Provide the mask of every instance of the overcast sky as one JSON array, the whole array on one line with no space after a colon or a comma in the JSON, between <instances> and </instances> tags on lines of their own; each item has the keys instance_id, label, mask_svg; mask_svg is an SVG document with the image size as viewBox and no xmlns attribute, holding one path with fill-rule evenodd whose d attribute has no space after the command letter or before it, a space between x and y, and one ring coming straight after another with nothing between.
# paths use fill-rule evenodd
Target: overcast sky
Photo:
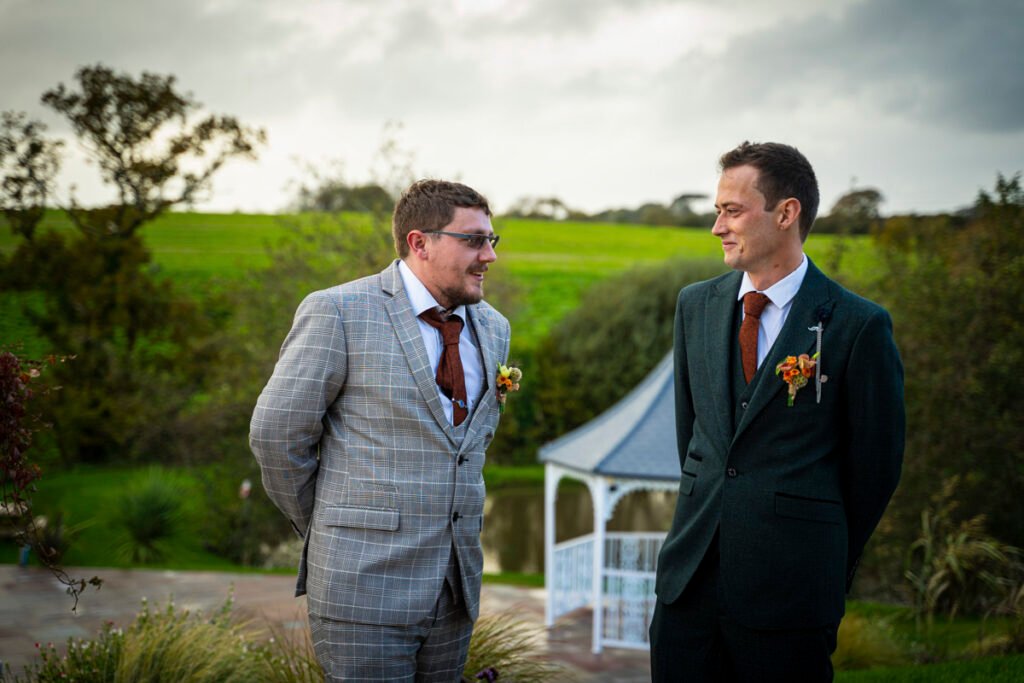
<instances>
[{"instance_id":1,"label":"overcast sky","mask_svg":"<svg viewBox=\"0 0 1024 683\"><path fill-rule=\"evenodd\" d=\"M681 192L715 192L718 155L745 139L783 141L801 148L817 169L824 211L854 183L883 191L885 213L947 210L971 203L979 189L992 189L997 172L1011 174L1024 169L1024 2L1014 0L833 0L827 4L793 0L450 0L0 0L0 110L26 110L62 136L68 129L38 102L42 92L60 83L71 84L77 67L98 63L137 75L144 70L171 75L210 112L230 114L267 130L268 142L257 162L233 162L216 177L213 195L198 207L209 210L277 211L289 202L289 181L300 177L300 160L322 166L340 158L349 183L371 180L386 121L402 122L396 138L419 175L460 179L486 194L500 211L522 195L553 195L586 212L653 201L666 203ZM72 143L60 185L86 203L103 198L95 173Z\"/></svg>"}]
</instances>

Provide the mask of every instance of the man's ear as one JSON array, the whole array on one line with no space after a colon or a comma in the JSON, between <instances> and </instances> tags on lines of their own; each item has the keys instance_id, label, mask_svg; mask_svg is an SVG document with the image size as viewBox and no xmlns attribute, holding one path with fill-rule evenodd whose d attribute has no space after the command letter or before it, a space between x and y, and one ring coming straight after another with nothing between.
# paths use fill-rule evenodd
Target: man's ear
<instances>
[{"instance_id":1,"label":"man's ear","mask_svg":"<svg viewBox=\"0 0 1024 683\"><path fill-rule=\"evenodd\" d=\"M781 201L778 207L778 211L777 220L779 229L783 230L787 230L797 225L801 210L801 205L798 199L791 197Z\"/></svg>"},{"instance_id":2,"label":"man's ear","mask_svg":"<svg viewBox=\"0 0 1024 683\"><path fill-rule=\"evenodd\" d=\"M426 244L428 240L427 236L419 230L412 230L406 235L406 240L410 250L410 254L424 260L427 258L427 251Z\"/></svg>"}]
</instances>

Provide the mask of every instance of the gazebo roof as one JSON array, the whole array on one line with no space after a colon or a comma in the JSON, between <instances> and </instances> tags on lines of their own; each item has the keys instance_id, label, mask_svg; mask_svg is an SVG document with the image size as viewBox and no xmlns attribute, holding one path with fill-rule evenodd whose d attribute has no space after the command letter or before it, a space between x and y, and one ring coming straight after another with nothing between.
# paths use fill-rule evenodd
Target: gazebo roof
<instances>
[{"instance_id":1,"label":"gazebo roof","mask_svg":"<svg viewBox=\"0 0 1024 683\"><path fill-rule=\"evenodd\" d=\"M680 479L680 471L676 436L672 355L670 352L631 392L609 409L589 422L542 446L537 456L541 462L554 463L574 470L612 477L674 481Z\"/></svg>"}]
</instances>

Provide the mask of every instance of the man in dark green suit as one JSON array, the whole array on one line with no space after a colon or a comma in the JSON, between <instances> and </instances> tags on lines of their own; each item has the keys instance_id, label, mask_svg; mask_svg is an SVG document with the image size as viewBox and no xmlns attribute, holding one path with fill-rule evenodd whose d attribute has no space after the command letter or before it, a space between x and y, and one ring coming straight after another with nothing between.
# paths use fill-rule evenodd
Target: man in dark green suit
<instances>
[{"instance_id":1,"label":"man in dark green suit","mask_svg":"<svg viewBox=\"0 0 1024 683\"><path fill-rule=\"evenodd\" d=\"M903 372L887 311L827 279L802 252L815 217L819 199L815 173L806 158L793 147L775 143L743 144L722 156L713 234L721 239L725 261L735 272L682 289L677 304L674 341L677 435L682 472L677 509L658 562L657 604L651 627L652 676L655 681L832 681L831 656L854 569L898 482L904 442Z\"/></svg>"}]
</instances>

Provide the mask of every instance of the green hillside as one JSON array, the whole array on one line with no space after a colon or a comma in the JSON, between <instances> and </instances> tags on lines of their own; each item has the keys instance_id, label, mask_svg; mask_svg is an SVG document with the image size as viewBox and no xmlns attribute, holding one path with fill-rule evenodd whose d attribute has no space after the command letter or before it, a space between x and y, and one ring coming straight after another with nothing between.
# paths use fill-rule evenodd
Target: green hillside
<instances>
[{"instance_id":1,"label":"green hillside","mask_svg":"<svg viewBox=\"0 0 1024 683\"><path fill-rule=\"evenodd\" d=\"M530 346L579 301L581 294L594 282L628 269L673 258L720 260L721 254L718 240L706 229L687 229L577 222L560 222L497 218L494 226L502 238L491 278L508 281L516 291L517 308L512 314L516 344ZM213 280L238 280L270 263L274 243L284 235L286 223L304 220L309 217L239 214L169 213L141 229L158 267L188 289L200 295ZM0 294L0 344L24 340L29 330L10 294ZM848 240L844 266L860 273L870 269L872 259L870 242L862 237ZM811 236L807 248L808 254L826 270L835 239L831 235ZM70 230L70 225L62 213L50 212L40 230ZM17 240L5 226L0 232L0 253L13 251ZM337 283L323 282L324 288Z\"/></svg>"}]
</instances>

